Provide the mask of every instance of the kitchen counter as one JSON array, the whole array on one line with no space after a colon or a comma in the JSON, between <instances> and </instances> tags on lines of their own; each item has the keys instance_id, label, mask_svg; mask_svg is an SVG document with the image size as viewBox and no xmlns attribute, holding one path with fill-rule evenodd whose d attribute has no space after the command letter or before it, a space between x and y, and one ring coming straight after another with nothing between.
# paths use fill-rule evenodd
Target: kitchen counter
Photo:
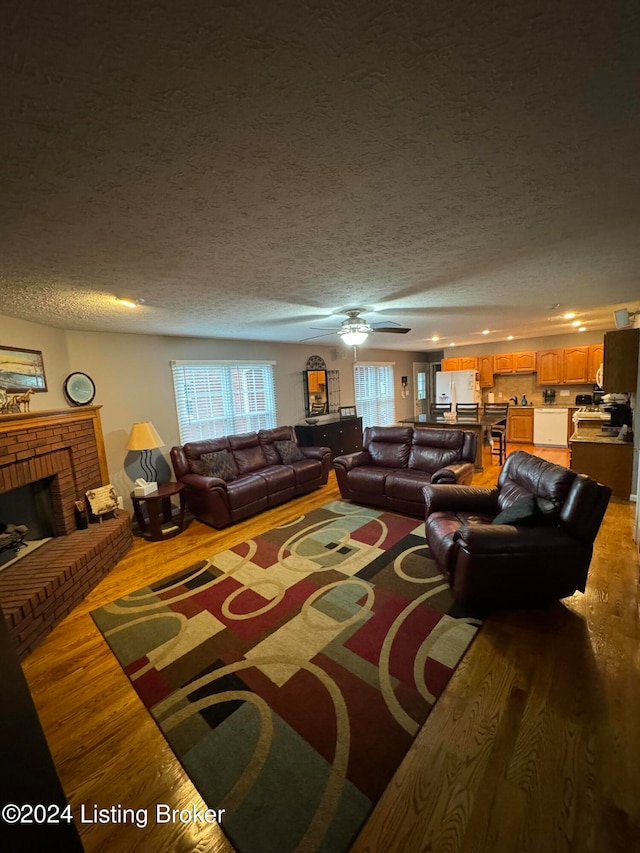
<instances>
[{"instance_id":1,"label":"kitchen counter","mask_svg":"<svg viewBox=\"0 0 640 853\"><path fill-rule=\"evenodd\" d=\"M605 435L599 433L589 434L574 432L570 439L570 442L602 444L627 445L632 445L632 442L615 436Z\"/></svg>"},{"instance_id":2,"label":"kitchen counter","mask_svg":"<svg viewBox=\"0 0 640 853\"><path fill-rule=\"evenodd\" d=\"M629 501L632 488L633 442L602 434L579 434L574 432L569 442L571 462L570 467L574 470L587 475L593 479L611 488L613 496Z\"/></svg>"}]
</instances>

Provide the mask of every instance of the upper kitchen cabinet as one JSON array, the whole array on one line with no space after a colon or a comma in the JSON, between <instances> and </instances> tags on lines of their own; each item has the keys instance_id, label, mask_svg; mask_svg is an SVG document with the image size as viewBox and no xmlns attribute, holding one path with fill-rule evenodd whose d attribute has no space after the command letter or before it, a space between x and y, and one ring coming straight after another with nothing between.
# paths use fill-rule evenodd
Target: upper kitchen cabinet
<instances>
[{"instance_id":1,"label":"upper kitchen cabinet","mask_svg":"<svg viewBox=\"0 0 640 853\"><path fill-rule=\"evenodd\" d=\"M513 365L513 373L528 373L535 372L536 368L536 354L532 351L512 353Z\"/></svg>"},{"instance_id":2,"label":"upper kitchen cabinet","mask_svg":"<svg viewBox=\"0 0 640 853\"><path fill-rule=\"evenodd\" d=\"M562 381L566 384L586 384L594 380L590 380L589 363L589 346L577 347L565 348L563 354L563 376Z\"/></svg>"},{"instance_id":3,"label":"upper kitchen cabinet","mask_svg":"<svg viewBox=\"0 0 640 853\"><path fill-rule=\"evenodd\" d=\"M479 379L481 388L493 387L494 383L494 355L486 355L478 357L478 363Z\"/></svg>"},{"instance_id":4,"label":"upper kitchen cabinet","mask_svg":"<svg viewBox=\"0 0 640 853\"><path fill-rule=\"evenodd\" d=\"M536 354L533 352L526 352L494 354L493 358L494 364L494 373L500 374L521 373L527 373L534 372L536 368Z\"/></svg>"},{"instance_id":5,"label":"upper kitchen cabinet","mask_svg":"<svg viewBox=\"0 0 640 853\"><path fill-rule=\"evenodd\" d=\"M494 373L499 374L513 373L513 353L502 353L500 354L494 354L493 358L494 362Z\"/></svg>"},{"instance_id":6,"label":"upper kitchen cabinet","mask_svg":"<svg viewBox=\"0 0 640 853\"><path fill-rule=\"evenodd\" d=\"M563 349L553 349L551 350L543 350L537 352L537 384L541 385L562 384Z\"/></svg>"},{"instance_id":7,"label":"upper kitchen cabinet","mask_svg":"<svg viewBox=\"0 0 640 853\"><path fill-rule=\"evenodd\" d=\"M459 358L460 364L459 370L478 370L478 357L464 356Z\"/></svg>"},{"instance_id":8,"label":"upper kitchen cabinet","mask_svg":"<svg viewBox=\"0 0 640 853\"><path fill-rule=\"evenodd\" d=\"M459 357L442 358L441 362L441 371L467 370L478 370L478 357L472 356L463 356Z\"/></svg>"},{"instance_id":9,"label":"upper kitchen cabinet","mask_svg":"<svg viewBox=\"0 0 640 853\"><path fill-rule=\"evenodd\" d=\"M607 332L604 338L604 374L603 387L605 392L610 393L636 392L638 377L638 364L640 337L640 329L631 328Z\"/></svg>"},{"instance_id":10,"label":"upper kitchen cabinet","mask_svg":"<svg viewBox=\"0 0 640 853\"><path fill-rule=\"evenodd\" d=\"M596 374L599 367L603 364L604 356L604 344L589 345L589 383L596 383Z\"/></svg>"},{"instance_id":11,"label":"upper kitchen cabinet","mask_svg":"<svg viewBox=\"0 0 640 853\"><path fill-rule=\"evenodd\" d=\"M443 358L441 361L441 371L451 371L460 369L460 358Z\"/></svg>"}]
</instances>

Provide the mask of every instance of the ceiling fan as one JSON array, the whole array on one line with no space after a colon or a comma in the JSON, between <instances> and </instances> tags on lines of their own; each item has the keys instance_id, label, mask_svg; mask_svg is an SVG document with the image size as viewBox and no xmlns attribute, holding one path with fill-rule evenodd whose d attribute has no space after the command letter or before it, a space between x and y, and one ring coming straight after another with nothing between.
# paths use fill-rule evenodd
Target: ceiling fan
<instances>
[{"instance_id":1,"label":"ceiling fan","mask_svg":"<svg viewBox=\"0 0 640 853\"><path fill-rule=\"evenodd\" d=\"M401 334L406 334L412 330L389 321L374 323L367 323L361 315L364 309L350 309L345 311L347 319L343 320L337 329L327 330L325 334L311 337L302 340L311 340L337 333L341 338L344 344L348 346L356 346L362 344L371 332L379 332Z\"/></svg>"}]
</instances>

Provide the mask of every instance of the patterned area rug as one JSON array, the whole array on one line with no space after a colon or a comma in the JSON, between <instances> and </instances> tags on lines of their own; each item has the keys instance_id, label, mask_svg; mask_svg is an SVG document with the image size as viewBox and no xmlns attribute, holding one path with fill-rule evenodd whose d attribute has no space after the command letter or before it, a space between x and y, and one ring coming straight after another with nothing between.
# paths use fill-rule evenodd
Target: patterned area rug
<instances>
[{"instance_id":1,"label":"patterned area rug","mask_svg":"<svg viewBox=\"0 0 640 853\"><path fill-rule=\"evenodd\" d=\"M435 568L424 540L424 526L414 519L336 501L93 612L94 621L209 807L225 809L221 827L240 853L286 853L290 851L347 851L449 680L481 623L456 610L447 583Z\"/></svg>"}]
</instances>

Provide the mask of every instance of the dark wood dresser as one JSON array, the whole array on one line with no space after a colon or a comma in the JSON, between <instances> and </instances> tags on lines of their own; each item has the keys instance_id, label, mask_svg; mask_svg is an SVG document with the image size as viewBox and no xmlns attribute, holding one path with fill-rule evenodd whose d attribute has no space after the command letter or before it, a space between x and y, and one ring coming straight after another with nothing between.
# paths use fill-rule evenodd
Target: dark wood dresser
<instances>
[{"instance_id":1,"label":"dark wood dresser","mask_svg":"<svg viewBox=\"0 0 640 853\"><path fill-rule=\"evenodd\" d=\"M331 449L332 458L342 455L362 450L362 418L357 417L353 418L344 418L340 420L312 425L295 425L295 431L299 446L325 446Z\"/></svg>"}]
</instances>

